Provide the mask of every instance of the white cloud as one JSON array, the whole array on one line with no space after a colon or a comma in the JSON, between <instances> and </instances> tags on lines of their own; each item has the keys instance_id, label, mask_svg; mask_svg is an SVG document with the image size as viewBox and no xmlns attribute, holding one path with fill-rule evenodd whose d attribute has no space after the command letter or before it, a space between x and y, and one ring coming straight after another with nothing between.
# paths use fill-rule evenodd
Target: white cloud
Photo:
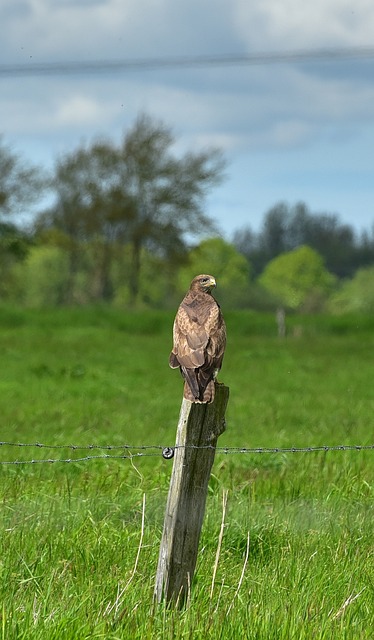
<instances>
[{"instance_id":1,"label":"white cloud","mask_svg":"<svg viewBox=\"0 0 374 640\"><path fill-rule=\"evenodd\" d=\"M115 49L115 44L121 34L126 33L126 28L130 21L133 4L129 3L124 3L119 0L105 0L101 2L64 2L60 0L29 0L28 5L20 6L18 15L14 11L11 17L7 20L5 29L0 26L0 33L3 41L13 59L17 54L20 59L23 54L26 59L31 55L35 62L42 60L52 61L59 59L69 60L76 57L101 58L104 51L100 48L105 44L105 52ZM3 25L8 12L3 10Z\"/></svg>"},{"instance_id":2,"label":"white cloud","mask_svg":"<svg viewBox=\"0 0 374 640\"><path fill-rule=\"evenodd\" d=\"M105 105L99 102L81 95L74 95L67 99L61 104L58 106L56 114L54 116L54 120L57 125L67 126L71 126L75 127L83 124L85 125L94 125L95 127L99 127L105 112Z\"/></svg>"},{"instance_id":3,"label":"white cloud","mask_svg":"<svg viewBox=\"0 0 374 640\"><path fill-rule=\"evenodd\" d=\"M300 0L262 0L258 2L249 2L245 0L238 0L234 3L235 21L236 27L246 45L249 50L291 50L296 48L350 46L372 45L374 37L374 5L372 0L357 0L353 3L349 0L315 0L311 2L300 2Z\"/></svg>"}]
</instances>

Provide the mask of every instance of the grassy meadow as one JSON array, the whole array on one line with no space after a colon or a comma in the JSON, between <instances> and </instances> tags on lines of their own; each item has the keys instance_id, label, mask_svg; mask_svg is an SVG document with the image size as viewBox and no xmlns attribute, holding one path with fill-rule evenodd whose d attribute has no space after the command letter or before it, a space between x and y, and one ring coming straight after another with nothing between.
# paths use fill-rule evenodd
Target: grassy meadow
<instances>
[{"instance_id":1,"label":"grassy meadow","mask_svg":"<svg viewBox=\"0 0 374 640\"><path fill-rule=\"evenodd\" d=\"M133 454L143 445L173 445L183 389L181 377L168 367L173 313L127 313L111 309L21 310L2 308L0 312L0 481L1 487L0 638L4 640L165 639L233 639L274 640L335 639L368 640L374 637L374 509L373 505L374 451L341 451L276 454L217 453L213 468L195 578L189 600L183 609L153 607L152 597L166 500L172 464L159 455L125 459L95 459L71 462L8 464L4 462L76 458L105 454L122 455L122 450L72 449L68 446L133 445ZM226 313L228 344L220 380L230 387L227 429L218 442L218 447L294 447L349 444L374 444L374 318L290 318L286 340L277 339L274 317L246 312ZM8 443L41 443L60 448L18 447ZM223 516L224 520L222 543L216 557Z\"/></svg>"}]
</instances>

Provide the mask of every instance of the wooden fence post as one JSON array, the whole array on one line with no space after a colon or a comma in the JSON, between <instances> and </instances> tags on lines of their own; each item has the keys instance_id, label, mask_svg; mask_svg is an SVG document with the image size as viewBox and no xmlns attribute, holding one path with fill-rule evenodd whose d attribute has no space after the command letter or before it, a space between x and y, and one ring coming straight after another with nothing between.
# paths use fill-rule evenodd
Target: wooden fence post
<instances>
[{"instance_id":1,"label":"wooden fence post","mask_svg":"<svg viewBox=\"0 0 374 640\"><path fill-rule=\"evenodd\" d=\"M210 404L193 403L183 399L178 423L173 467L168 496L154 592L154 600L159 603L164 599L167 603L174 602L183 602L190 590L195 569L200 535L205 509L209 478L215 455L215 450L218 437L225 429L225 412L229 395L228 387L216 383L215 400Z\"/></svg>"}]
</instances>

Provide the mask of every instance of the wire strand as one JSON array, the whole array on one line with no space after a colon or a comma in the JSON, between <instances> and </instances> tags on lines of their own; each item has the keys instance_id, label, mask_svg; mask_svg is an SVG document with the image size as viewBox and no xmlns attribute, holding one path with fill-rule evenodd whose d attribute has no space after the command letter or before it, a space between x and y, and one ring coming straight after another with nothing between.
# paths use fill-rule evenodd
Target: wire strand
<instances>
[{"instance_id":1,"label":"wire strand","mask_svg":"<svg viewBox=\"0 0 374 640\"><path fill-rule=\"evenodd\" d=\"M374 450L374 444L366 445L323 445L299 447L215 447L211 445L200 446L196 445L177 445L173 447L160 445L100 445L96 444L82 445L51 445L39 443L20 443L0 441L0 447L19 447L46 449L64 449L75 451L90 450L127 451L122 455L104 454L83 456L75 458L53 458L5 461L0 460L0 465L17 465L85 462L96 460L129 460L142 457L160 457L160 452L165 459L173 458L175 450L180 449L214 450L218 454L228 455L233 454L274 454L342 451L353 451Z\"/></svg>"},{"instance_id":2,"label":"wire strand","mask_svg":"<svg viewBox=\"0 0 374 640\"><path fill-rule=\"evenodd\" d=\"M361 46L363 47L310 49L290 51L263 52L250 54L220 54L189 56L182 56L136 59L125 59L47 62L10 63L0 65L0 76L63 75L72 75L88 73L122 72L131 71L146 71L159 69L236 66L265 65L291 62L338 61L350 59L374 58L374 47L370 46Z\"/></svg>"}]
</instances>

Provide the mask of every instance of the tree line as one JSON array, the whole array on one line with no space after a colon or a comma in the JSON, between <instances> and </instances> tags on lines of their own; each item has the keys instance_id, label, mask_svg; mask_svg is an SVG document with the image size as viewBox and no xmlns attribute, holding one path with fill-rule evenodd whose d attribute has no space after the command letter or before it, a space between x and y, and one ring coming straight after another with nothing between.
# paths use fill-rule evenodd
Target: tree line
<instances>
[{"instance_id":1,"label":"tree line","mask_svg":"<svg viewBox=\"0 0 374 640\"><path fill-rule=\"evenodd\" d=\"M374 215L372 229L357 235L350 225L341 223L338 215L325 213L312 213L305 203L301 202L291 205L280 201L270 209L265 215L262 227L259 233L254 233L248 225L233 234L233 243L242 254L251 262L255 275L259 275L270 261L282 253L288 252L302 245L306 245L312 248L322 256L328 270L339 278L350 278L360 268L366 267L374 263Z\"/></svg>"},{"instance_id":2,"label":"tree line","mask_svg":"<svg viewBox=\"0 0 374 640\"><path fill-rule=\"evenodd\" d=\"M224 179L225 160L219 148L177 154L174 136L168 126L142 113L118 143L105 139L98 139L58 158L51 174L26 163L0 140L0 300L35 306L42 305L83 304L103 302L125 306L163 307L174 306L196 272L212 271L219 280L221 301L231 307L271 308L280 305L290 308L323 309L329 303L332 308L345 310L342 291L359 273L361 281L374 262L374 229L358 236L350 226L341 223L337 215L312 213L303 202L292 206L279 202L265 214L261 230L255 234L249 225L234 232L230 241L221 237L214 220L204 212L206 195ZM47 194L50 205L42 210L37 206ZM32 206L35 211L27 225L25 216ZM335 302L339 291L340 303Z\"/></svg>"}]
</instances>

